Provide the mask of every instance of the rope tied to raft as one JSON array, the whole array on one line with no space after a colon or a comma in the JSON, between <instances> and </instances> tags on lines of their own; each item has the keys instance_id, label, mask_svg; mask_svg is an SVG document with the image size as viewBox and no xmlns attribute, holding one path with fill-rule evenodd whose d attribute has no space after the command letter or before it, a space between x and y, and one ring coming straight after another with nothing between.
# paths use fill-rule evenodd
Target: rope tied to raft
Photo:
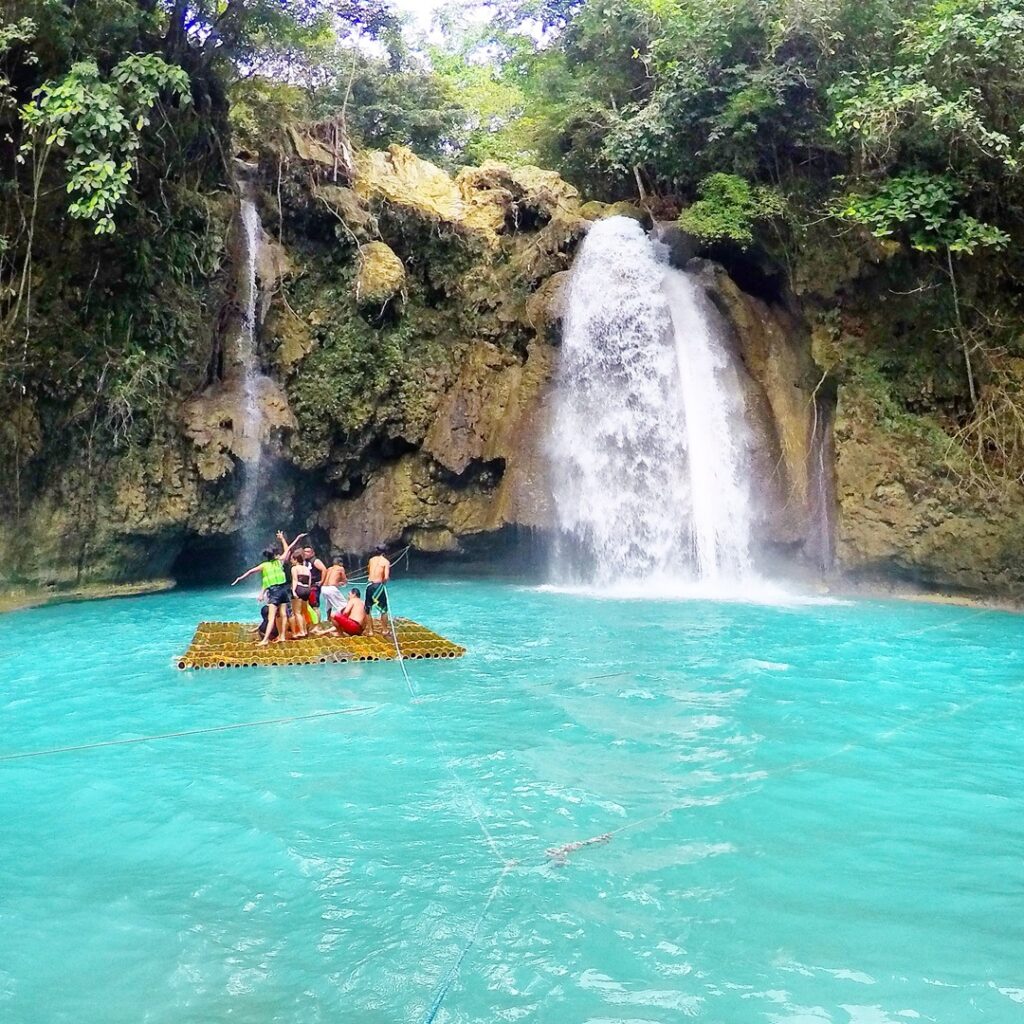
<instances>
[{"instance_id":1,"label":"rope tied to raft","mask_svg":"<svg viewBox=\"0 0 1024 1024\"><path fill-rule=\"evenodd\" d=\"M422 1020L422 1024L433 1024L449 991L454 984L471 950L477 942L484 924L506 878L518 865L518 861L506 856L485 820L469 788L453 766L429 715L423 714L424 719L439 758L460 792L490 851L501 869L466 939L457 956L436 986ZM388 619L396 652L396 659L402 669L408 689L416 704L420 703L406 667L399 640L394 628L394 610L385 584L384 591L388 608Z\"/></svg>"},{"instance_id":2,"label":"rope tied to raft","mask_svg":"<svg viewBox=\"0 0 1024 1024\"><path fill-rule=\"evenodd\" d=\"M400 645L394 623L394 617L391 613L390 599L386 583L383 583L383 591L387 610L388 622L396 654L396 658L403 673L404 678L411 697L416 698L418 694L405 665L405 658Z\"/></svg>"}]
</instances>

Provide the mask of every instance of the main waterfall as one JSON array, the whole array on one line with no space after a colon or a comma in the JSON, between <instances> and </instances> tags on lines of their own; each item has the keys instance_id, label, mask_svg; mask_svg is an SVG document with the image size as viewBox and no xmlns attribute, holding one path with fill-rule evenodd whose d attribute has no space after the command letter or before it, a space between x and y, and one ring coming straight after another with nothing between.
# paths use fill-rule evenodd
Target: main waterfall
<instances>
[{"instance_id":1,"label":"main waterfall","mask_svg":"<svg viewBox=\"0 0 1024 1024\"><path fill-rule=\"evenodd\" d=\"M740 381L730 353L715 332L699 287L683 272L670 268L641 226L630 218L611 218L593 225L576 259L569 284L564 336L557 379L551 442L552 486L561 537L558 576L602 584L623 580L659 586L689 580L722 585L750 577L752 514L747 458L749 436Z\"/></svg>"}]
</instances>

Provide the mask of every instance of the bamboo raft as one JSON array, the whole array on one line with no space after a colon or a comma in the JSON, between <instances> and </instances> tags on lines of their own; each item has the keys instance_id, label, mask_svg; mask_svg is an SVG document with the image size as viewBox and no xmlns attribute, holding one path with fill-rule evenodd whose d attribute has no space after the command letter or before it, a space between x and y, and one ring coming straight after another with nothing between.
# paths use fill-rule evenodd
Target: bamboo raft
<instances>
[{"instance_id":1,"label":"bamboo raft","mask_svg":"<svg viewBox=\"0 0 1024 1024\"><path fill-rule=\"evenodd\" d=\"M202 669L285 666L394 660L398 657L392 636L377 627L373 636L347 636L331 633L260 646L254 626L233 622L204 622L199 624L187 651L176 661L179 669ZM402 657L409 659L459 658L465 654L465 649L410 619L393 619Z\"/></svg>"}]
</instances>

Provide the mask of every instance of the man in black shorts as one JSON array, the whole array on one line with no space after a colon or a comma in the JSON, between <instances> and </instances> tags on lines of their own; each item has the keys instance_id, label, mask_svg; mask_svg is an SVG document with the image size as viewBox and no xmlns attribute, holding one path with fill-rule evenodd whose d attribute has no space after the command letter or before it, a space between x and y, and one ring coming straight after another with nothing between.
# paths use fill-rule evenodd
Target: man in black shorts
<instances>
[{"instance_id":1,"label":"man in black shorts","mask_svg":"<svg viewBox=\"0 0 1024 1024\"><path fill-rule=\"evenodd\" d=\"M368 583L365 594L365 602L367 614L367 626L366 635L373 635L373 614L376 610L380 616L381 624L385 631L389 628L387 593L386 586L390 579L391 564L386 555L386 547L379 544L368 564Z\"/></svg>"}]
</instances>

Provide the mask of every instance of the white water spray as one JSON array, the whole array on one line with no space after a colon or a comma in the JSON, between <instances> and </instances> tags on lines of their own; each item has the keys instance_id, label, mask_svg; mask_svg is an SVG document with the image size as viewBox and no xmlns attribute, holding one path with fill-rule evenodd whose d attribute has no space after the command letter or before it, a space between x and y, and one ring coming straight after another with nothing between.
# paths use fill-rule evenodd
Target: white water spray
<instances>
[{"instance_id":1,"label":"white water spray","mask_svg":"<svg viewBox=\"0 0 1024 1024\"><path fill-rule=\"evenodd\" d=\"M252 515L256 502L262 453L263 415L261 404L260 387L263 377L260 370L256 344L258 291L257 276L257 257L261 224L257 208L251 194L251 186L243 180L240 204L240 218L242 230L240 253L242 260L238 280L240 315L234 358L242 379L243 405L243 419L240 432L245 454L243 465L243 480L240 498L240 513L244 518Z\"/></svg>"},{"instance_id":2,"label":"white water spray","mask_svg":"<svg viewBox=\"0 0 1024 1024\"><path fill-rule=\"evenodd\" d=\"M747 470L749 438L741 386L732 355L715 332L700 289L686 274L669 268L638 222L625 218L611 218L593 225L575 262L569 287L565 331L558 374L551 446L552 484L560 532L572 542L560 554L559 576L601 584L624 580L662 589L667 584L690 581L723 586L749 578L752 516Z\"/></svg>"}]
</instances>

